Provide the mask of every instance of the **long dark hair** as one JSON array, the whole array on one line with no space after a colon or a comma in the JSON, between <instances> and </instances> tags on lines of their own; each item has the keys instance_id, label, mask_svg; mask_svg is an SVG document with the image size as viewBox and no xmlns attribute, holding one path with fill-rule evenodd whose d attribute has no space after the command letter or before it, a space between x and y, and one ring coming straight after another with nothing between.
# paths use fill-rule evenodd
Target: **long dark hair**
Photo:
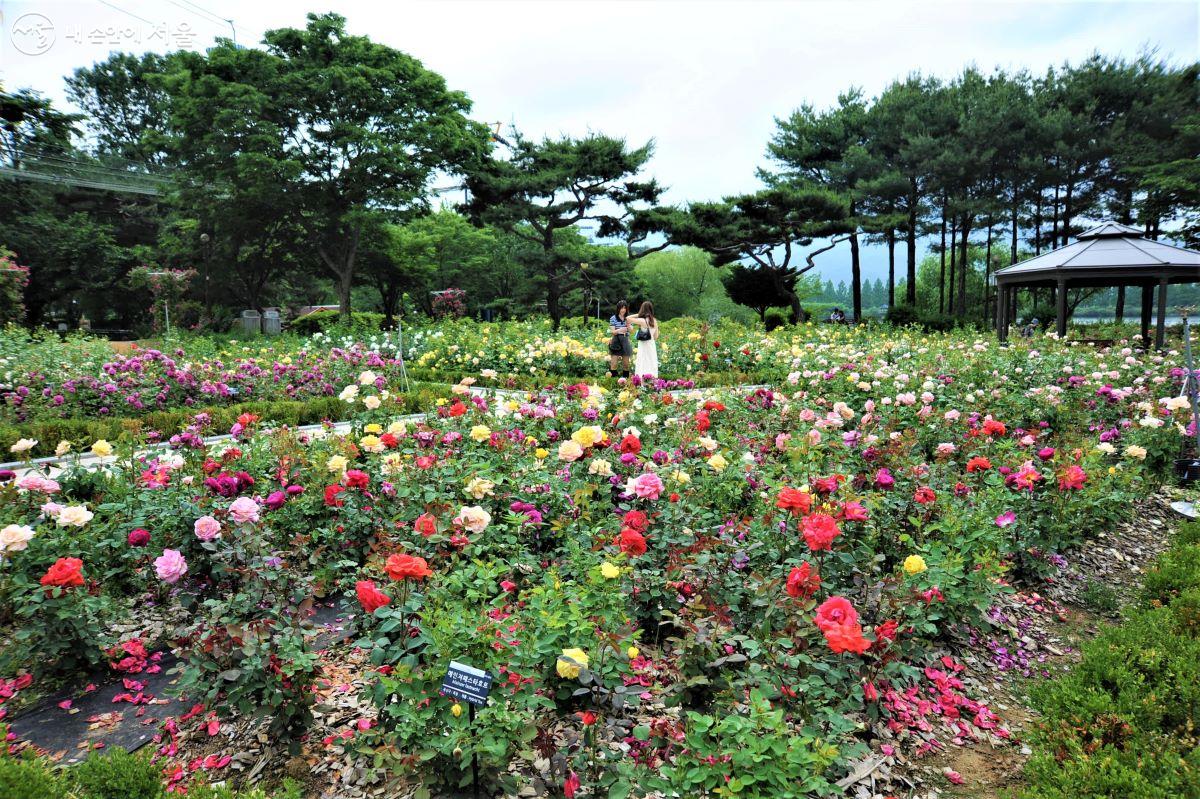
<instances>
[{"instance_id":1,"label":"long dark hair","mask_svg":"<svg viewBox=\"0 0 1200 799\"><path fill-rule=\"evenodd\" d=\"M651 327L655 327L657 323L654 316L652 303L647 300L642 303L637 316L644 319L648 320Z\"/></svg>"},{"instance_id":2,"label":"long dark hair","mask_svg":"<svg viewBox=\"0 0 1200 799\"><path fill-rule=\"evenodd\" d=\"M628 313L628 303L623 300L618 301L614 314L615 317L620 318L622 309L625 309L626 313Z\"/></svg>"}]
</instances>

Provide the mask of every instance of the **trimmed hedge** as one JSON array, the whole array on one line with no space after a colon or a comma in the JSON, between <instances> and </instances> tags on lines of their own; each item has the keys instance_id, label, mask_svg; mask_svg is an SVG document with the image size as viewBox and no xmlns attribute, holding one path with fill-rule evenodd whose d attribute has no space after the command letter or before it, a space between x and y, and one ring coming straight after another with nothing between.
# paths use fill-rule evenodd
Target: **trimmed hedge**
<instances>
[{"instance_id":1,"label":"trimmed hedge","mask_svg":"<svg viewBox=\"0 0 1200 799\"><path fill-rule=\"evenodd\" d=\"M1197 568L1200 547L1179 542L1196 540L1200 533L1200 523L1184 524L1171 549L1161 556L1149 572L1142 598L1147 605L1129 613L1121 625L1109 628L1083 647L1083 659L1066 677L1034 688L1033 705L1044 716L1029 740L1035 751L1025 770L1029 785L1020 795L1025 799L1072 799L1121 797L1125 799L1198 799L1200 795L1200 587L1200 572Z\"/></svg>"}]
</instances>

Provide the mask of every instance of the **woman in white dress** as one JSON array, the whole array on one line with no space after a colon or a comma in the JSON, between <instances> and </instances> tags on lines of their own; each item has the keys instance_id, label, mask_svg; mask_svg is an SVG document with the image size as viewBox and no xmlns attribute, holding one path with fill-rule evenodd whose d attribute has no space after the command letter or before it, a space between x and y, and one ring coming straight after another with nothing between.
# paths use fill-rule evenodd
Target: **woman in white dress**
<instances>
[{"instance_id":1,"label":"woman in white dress","mask_svg":"<svg viewBox=\"0 0 1200 799\"><path fill-rule=\"evenodd\" d=\"M653 312L652 302L644 301L641 306L637 315L626 317L625 322L634 325L639 329L636 335L637 349L634 370L635 375L658 378L659 368L656 343L658 338L659 328Z\"/></svg>"}]
</instances>

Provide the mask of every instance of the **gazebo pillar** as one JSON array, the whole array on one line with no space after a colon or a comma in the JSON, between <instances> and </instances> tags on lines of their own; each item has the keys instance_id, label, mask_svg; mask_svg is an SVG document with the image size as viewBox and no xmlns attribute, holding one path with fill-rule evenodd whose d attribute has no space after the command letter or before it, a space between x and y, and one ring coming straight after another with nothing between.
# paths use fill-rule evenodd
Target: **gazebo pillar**
<instances>
[{"instance_id":1,"label":"gazebo pillar","mask_svg":"<svg viewBox=\"0 0 1200 799\"><path fill-rule=\"evenodd\" d=\"M1149 338L1151 318L1153 303L1153 287L1149 284L1143 284L1141 287L1141 326L1140 330L1142 339L1142 348L1149 348Z\"/></svg>"},{"instance_id":2,"label":"gazebo pillar","mask_svg":"<svg viewBox=\"0 0 1200 799\"><path fill-rule=\"evenodd\" d=\"M1165 329L1166 311L1168 292L1168 281L1166 277L1162 277L1158 282L1157 320L1155 340L1155 347L1160 350L1164 348L1165 340Z\"/></svg>"},{"instance_id":3,"label":"gazebo pillar","mask_svg":"<svg viewBox=\"0 0 1200 799\"><path fill-rule=\"evenodd\" d=\"M1067 296L1066 287L1067 283L1065 278L1058 278L1056 286L1055 298L1056 304L1056 330L1057 336L1061 339L1066 337L1067 325Z\"/></svg>"},{"instance_id":4,"label":"gazebo pillar","mask_svg":"<svg viewBox=\"0 0 1200 799\"><path fill-rule=\"evenodd\" d=\"M1007 340L1007 288L998 283L997 288L996 307L995 311L996 317L996 328L999 341L1002 343Z\"/></svg>"}]
</instances>

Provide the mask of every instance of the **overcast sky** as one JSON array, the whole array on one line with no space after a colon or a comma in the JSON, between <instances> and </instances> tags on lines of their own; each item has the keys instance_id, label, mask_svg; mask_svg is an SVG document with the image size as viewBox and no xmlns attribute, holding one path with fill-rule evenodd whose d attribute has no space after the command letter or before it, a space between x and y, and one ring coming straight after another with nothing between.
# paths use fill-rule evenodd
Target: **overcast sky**
<instances>
[{"instance_id":1,"label":"overcast sky","mask_svg":"<svg viewBox=\"0 0 1200 799\"><path fill-rule=\"evenodd\" d=\"M473 99L475 119L516 125L528 135L578 135L593 131L624 137L637 146L653 138L657 150L648 172L669 187L668 202L709 199L752 189L775 119L805 102L826 107L846 88L857 84L873 95L894 79L916 70L949 78L967 65L1041 71L1053 64L1080 60L1092 52L1133 57L1148 47L1177 64L1200 59L1200 2L1154 2L1006 2L875 0L696 2L692 0L483 0L325 0L43 0L20 2L0 0L0 79L7 90L31 86L65 105L63 76L119 50L205 49L218 36L231 36L230 18L239 44L257 43L266 29L303 25L306 12L335 9L348 18L349 29L413 54ZM822 257L822 273L836 280L848 277L848 254L836 251ZM876 249L867 254L867 277L886 276L886 256Z\"/></svg>"}]
</instances>

